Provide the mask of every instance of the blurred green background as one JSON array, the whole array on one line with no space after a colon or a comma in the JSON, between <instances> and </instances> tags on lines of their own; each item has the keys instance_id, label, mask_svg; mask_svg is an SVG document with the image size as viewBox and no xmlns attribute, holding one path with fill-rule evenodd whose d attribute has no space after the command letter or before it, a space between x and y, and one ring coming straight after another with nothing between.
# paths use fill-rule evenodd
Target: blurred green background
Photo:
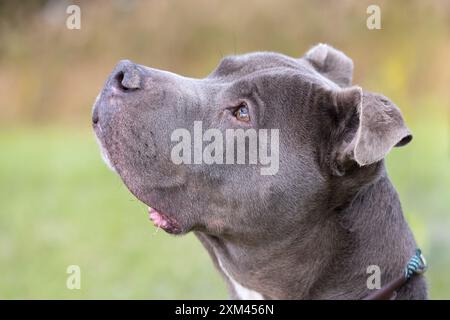
<instances>
[{"instance_id":1,"label":"blurred green background","mask_svg":"<svg viewBox=\"0 0 450 320\"><path fill-rule=\"evenodd\" d=\"M402 110L415 139L407 147L393 150L387 160L388 169L401 198L405 214L430 264L428 276L431 299L450 298L450 149L449 133L450 115L450 1L221 1L217 0L89 1L4 1L0 2L0 298L146 298L155 299L178 298L226 298L225 287L205 251L193 236L173 237L155 229L148 220L146 207L133 198L120 181L102 162L90 125L91 107L108 74L119 59L127 58L142 64L194 77L206 76L224 55L260 50L277 51L300 58L314 43L326 42L342 50L355 62L354 83L390 97ZM81 30L66 29L66 7L77 3L81 8ZM381 7L382 30L367 30L368 4L377 4ZM79 265L81 269L81 290L68 290L66 268L70 265Z\"/></svg>"}]
</instances>

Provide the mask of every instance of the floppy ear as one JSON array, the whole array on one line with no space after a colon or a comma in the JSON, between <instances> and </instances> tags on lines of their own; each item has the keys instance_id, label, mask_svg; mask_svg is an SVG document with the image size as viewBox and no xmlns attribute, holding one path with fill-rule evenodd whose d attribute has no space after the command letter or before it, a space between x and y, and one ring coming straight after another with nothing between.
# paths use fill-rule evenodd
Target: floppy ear
<instances>
[{"instance_id":1,"label":"floppy ear","mask_svg":"<svg viewBox=\"0 0 450 320\"><path fill-rule=\"evenodd\" d=\"M336 90L320 89L319 94L320 108L324 108L326 112L324 116L332 118L330 127L333 146L334 160L338 162L338 166L343 166L347 160L354 161L360 166L370 165L383 159L393 147L405 145L411 141L412 136L409 130L405 125L401 112L398 107L385 97L374 93L365 92L358 86Z\"/></svg>"},{"instance_id":2,"label":"floppy ear","mask_svg":"<svg viewBox=\"0 0 450 320\"><path fill-rule=\"evenodd\" d=\"M341 87L346 87L351 86L353 70L353 61L343 53L326 44L318 44L311 49L306 53L305 58L313 67L313 68L324 76L337 84Z\"/></svg>"}]
</instances>

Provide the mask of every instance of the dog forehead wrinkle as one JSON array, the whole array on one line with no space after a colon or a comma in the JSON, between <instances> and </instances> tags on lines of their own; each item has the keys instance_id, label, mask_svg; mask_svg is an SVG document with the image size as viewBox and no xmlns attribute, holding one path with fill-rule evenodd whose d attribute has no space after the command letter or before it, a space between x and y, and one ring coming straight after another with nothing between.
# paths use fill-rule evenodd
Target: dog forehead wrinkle
<instances>
[{"instance_id":1,"label":"dog forehead wrinkle","mask_svg":"<svg viewBox=\"0 0 450 320\"><path fill-rule=\"evenodd\" d=\"M225 92L234 92L234 94L245 94L245 90L253 91L257 85L262 85L266 87L271 84L281 86L281 88L288 90L295 90L297 83L289 82L285 82L295 79L300 80L304 82L316 84L325 88L332 89L339 89L338 85L318 72L302 59L296 59L294 64L281 64L271 65L263 62L261 68L259 62L254 68L251 63L242 63L243 67L237 71L225 72L217 72L217 69L204 80L214 85L218 85L223 88Z\"/></svg>"},{"instance_id":2,"label":"dog forehead wrinkle","mask_svg":"<svg viewBox=\"0 0 450 320\"><path fill-rule=\"evenodd\" d=\"M299 67L298 61L295 59L278 53L270 52L257 52L236 56L227 56L220 62L218 66L208 77L232 77L238 75L248 74L258 70L278 67L282 67L295 69Z\"/></svg>"}]
</instances>

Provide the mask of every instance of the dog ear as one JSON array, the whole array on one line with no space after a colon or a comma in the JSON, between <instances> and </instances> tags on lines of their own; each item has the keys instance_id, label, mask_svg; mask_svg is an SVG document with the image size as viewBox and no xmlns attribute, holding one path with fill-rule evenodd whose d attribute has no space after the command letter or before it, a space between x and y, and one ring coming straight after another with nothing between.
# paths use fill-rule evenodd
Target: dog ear
<instances>
[{"instance_id":1,"label":"dog ear","mask_svg":"<svg viewBox=\"0 0 450 320\"><path fill-rule=\"evenodd\" d=\"M361 87L354 87L334 90L322 89L319 96L321 106L326 112L331 127L330 140L334 144L333 148L334 159L339 167L345 166L346 162L351 161L355 162L360 166L370 165L381 160L393 147L405 145L411 141L412 136L403 119L401 112L398 107L385 97L379 94L364 92Z\"/></svg>"},{"instance_id":2,"label":"dog ear","mask_svg":"<svg viewBox=\"0 0 450 320\"><path fill-rule=\"evenodd\" d=\"M333 81L341 87L347 87L351 85L353 72L353 61L343 53L326 44L318 44L311 49L306 53L305 58L313 67L317 71L327 78Z\"/></svg>"}]
</instances>

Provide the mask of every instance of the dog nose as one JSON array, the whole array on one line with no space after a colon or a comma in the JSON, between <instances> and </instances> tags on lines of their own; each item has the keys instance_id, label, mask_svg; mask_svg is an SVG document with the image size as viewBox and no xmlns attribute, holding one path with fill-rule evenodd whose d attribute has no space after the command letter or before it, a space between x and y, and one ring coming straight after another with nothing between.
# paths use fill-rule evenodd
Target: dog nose
<instances>
[{"instance_id":1,"label":"dog nose","mask_svg":"<svg viewBox=\"0 0 450 320\"><path fill-rule=\"evenodd\" d=\"M128 60L121 60L117 65L112 75L111 82L111 86L119 89L122 91L127 91L136 90L141 88L141 81L142 75L138 65Z\"/></svg>"}]
</instances>

